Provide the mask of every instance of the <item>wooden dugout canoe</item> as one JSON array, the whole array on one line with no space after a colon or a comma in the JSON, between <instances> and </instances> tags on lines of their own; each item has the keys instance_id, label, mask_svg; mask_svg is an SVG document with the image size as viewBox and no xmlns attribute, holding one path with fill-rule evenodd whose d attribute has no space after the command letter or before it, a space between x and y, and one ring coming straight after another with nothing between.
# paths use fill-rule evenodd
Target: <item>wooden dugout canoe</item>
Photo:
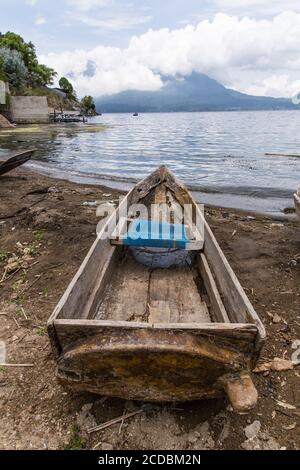
<instances>
[{"instance_id":1,"label":"wooden dugout canoe","mask_svg":"<svg viewBox=\"0 0 300 470\"><path fill-rule=\"evenodd\" d=\"M204 221L204 243L194 251L160 249L152 255L147 252L146 256L154 258L154 264L143 263L144 248L133 248L120 243L120 239L103 239L100 233L83 263L49 320L48 331L54 353L57 360L57 374L59 381L77 391L87 391L108 396L149 401L183 401L217 397L226 394L236 411L243 413L253 408L257 401L257 393L250 374L258 359L265 337L265 329L220 248L208 224ZM134 187L122 201L114 216L119 220L125 205L140 204L165 203L169 206L192 204L193 215L203 216L189 192L166 167L162 167ZM187 253L190 257L190 261L164 268L159 265L162 259ZM109 220L101 231L109 227Z\"/></svg>"},{"instance_id":2,"label":"wooden dugout canoe","mask_svg":"<svg viewBox=\"0 0 300 470\"><path fill-rule=\"evenodd\" d=\"M0 162L0 176L1 176L24 164L31 159L31 158L35 151L35 149L30 149L14 155L14 156L3 162Z\"/></svg>"}]
</instances>

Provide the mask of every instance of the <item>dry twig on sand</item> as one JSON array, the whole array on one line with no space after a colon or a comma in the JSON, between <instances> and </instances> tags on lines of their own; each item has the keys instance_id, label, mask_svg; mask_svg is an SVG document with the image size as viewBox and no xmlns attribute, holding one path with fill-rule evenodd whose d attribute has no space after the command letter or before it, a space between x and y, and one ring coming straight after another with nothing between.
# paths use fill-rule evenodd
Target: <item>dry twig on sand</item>
<instances>
[{"instance_id":1,"label":"dry twig on sand","mask_svg":"<svg viewBox=\"0 0 300 470\"><path fill-rule=\"evenodd\" d=\"M119 417L102 424L99 425L89 429L88 432L89 434L95 432L96 432L111 426L115 424L117 424L136 415L140 414L144 412L144 409L143 409L138 410L138 411L130 413L126 415L123 415Z\"/></svg>"}]
</instances>

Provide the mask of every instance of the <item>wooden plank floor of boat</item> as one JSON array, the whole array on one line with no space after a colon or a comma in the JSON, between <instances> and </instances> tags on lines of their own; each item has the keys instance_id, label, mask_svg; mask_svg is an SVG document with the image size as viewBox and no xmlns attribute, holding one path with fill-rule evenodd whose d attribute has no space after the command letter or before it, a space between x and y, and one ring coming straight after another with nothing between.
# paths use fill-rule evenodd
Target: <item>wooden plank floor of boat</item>
<instances>
[{"instance_id":1,"label":"wooden plank floor of boat","mask_svg":"<svg viewBox=\"0 0 300 470\"><path fill-rule=\"evenodd\" d=\"M140 264L128 253L123 261L117 266L110 284L108 285L102 302L95 318L99 320L125 321L159 323L208 323L212 321L205 301L202 299L196 284L197 272L189 267L176 267L168 269L156 269L152 270Z\"/></svg>"}]
</instances>

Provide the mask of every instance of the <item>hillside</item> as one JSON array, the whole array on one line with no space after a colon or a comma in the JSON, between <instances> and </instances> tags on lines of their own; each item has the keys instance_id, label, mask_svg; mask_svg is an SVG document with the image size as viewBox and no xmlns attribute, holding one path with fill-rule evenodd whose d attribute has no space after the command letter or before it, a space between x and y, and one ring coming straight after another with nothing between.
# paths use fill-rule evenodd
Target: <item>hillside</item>
<instances>
[{"instance_id":1,"label":"hillside","mask_svg":"<svg viewBox=\"0 0 300 470\"><path fill-rule=\"evenodd\" d=\"M104 112L170 112L191 111L254 110L295 109L300 109L288 99L254 96L249 95L228 89L218 82L203 74L193 72L190 76L174 78L175 77L163 77L164 85L159 91L127 91L109 96L101 97L96 100L96 104L99 111Z\"/></svg>"},{"instance_id":2,"label":"hillside","mask_svg":"<svg viewBox=\"0 0 300 470\"><path fill-rule=\"evenodd\" d=\"M53 89L49 87L44 86L42 87L30 88L22 89L21 96L46 96L47 98L48 105L50 109L56 109L58 112L61 108L65 111L71 111L76 110L80 111L80 102L77 100L69 98L58 93ZM21 94L17 91L12 90L12 95L19 96Z\"/></svg>"}]
</instances>

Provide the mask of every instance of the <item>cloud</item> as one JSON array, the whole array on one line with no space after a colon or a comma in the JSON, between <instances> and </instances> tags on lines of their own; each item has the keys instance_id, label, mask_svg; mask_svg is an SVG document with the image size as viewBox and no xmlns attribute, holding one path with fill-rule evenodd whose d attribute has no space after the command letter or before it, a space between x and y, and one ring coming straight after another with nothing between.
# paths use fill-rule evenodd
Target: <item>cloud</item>
<instances>
[{"instance_id":1,"label":"cloud","mask_svg":"<svg viewBox=\"0 0 300 470\"><path fill-rule=\"evenodd\" d=\"M199 22L196 26L188 25L179 29L150 30L144 34L132 37L127 48L123 49L98 46L90 51L80 50L47 55L41 58L44 62L55 68L61 76L69 73L79 94L87 93L97 96L135 88L141 90L155 90L162 86L161 75L187 75L194 71L199 71L219 80L228 86L244 91L275 96L292 96L299 85L300 59L300 15L289 10L270 19L239 18L235 16L219 13L211 21L205 20ZM92 65L93 74L86 74L86 70Z\"/></svg>"},{"instance_id":2,"label":"cloud","mask_svg":"<svg viewBox=\"0 0 300 470\"><path fill-rule=\"evenodd\" d=\"M37 25L42 25L46 23L46 19L42 16L40 15L36 18L35 23Z\"/></svg>"},{"instance_id":3,"label":"cloud","mask_svg":"<svg viewBox=\"0 0 300 470\"><path fill-rule=\"evenodd\" d=\"M214 0L211 2L213 7L216 11L220 12L220 11L232 14L244 15L248 15L258 17L267 16L273 16L287 10L291 10L300 11L300 6L298 0L274 0L270 1L262 0Z\"/></svg>"},{"instance_id":4,"label":"cloud","mask_svg":"<svg viewBox=\"0 0 300 470\"><path fill-rule=\"evenodd\" d=\"M148 14L146 14L144 9L140 7L136 7L134 3L127 3L125 8L113 0L66 0L67 4L75 8L71 11L65 12L69 17L88 26L92 32L102 34L107 31L115 31L128 30L145 23L149 22L153 17ZM100 7L107 7L111 5L112 4L114 8L105 8L98 11Z\"/></svg>"},{"instance_id":5,"label":"cloud","mask_svg":"<svg viewBox=\"0 0 300 470\"><path fill-rule=\"evenodd\" d=\"M102 32L105 31L116 31L130 29L135 26L145 23L151 20L152 16L126 15L115 15L114 17L100 18L93 16L81 16L73 16L73 18L89 26L97 29Z\"/></svg>"},{"instance_id":6,"label":"cloud","mask_svg":"<svg viewBox=\"0 0 300 470\"><path fill-rule=\"evenodd\" d=\"M100 46L90 51L80 50L72 52L65 52L61 54L51 54L40 57L41 61L51 66L53 65L60 76L68 76L75 86L80 96L87 94L91 94L97 96L116 93L125 90L157 90L163 85L160 76L152 71L146 66L132 58L128 57L121 49Z\"/></svg>"},{"instance_id":7,"label":"cloud","mask_svg":"<svg viewBox=\"0 0 300 470\"><path fill-rule=\"evenodd\" d=\"M81 11L88 11L98 7L101 7L106 6L111 3L112 0L66 0L66 3L71 6Z\"/></svg>"},{"instance_id":8,"label":"cloud","mask_svg":"<svg viewBox=\"0 0 300 470\"><path fill-rule=\"evenodd\" d=\"M289 97L292 97L299 93L300 89L300 80L291 81L287 74L279 75L275 74L261 81L256 81L244 90L248 93L253 95L274 96L282 96L284 92L284 94ZM284 90L280 94L279 90Z\"/></svg>"}]
</instances>

